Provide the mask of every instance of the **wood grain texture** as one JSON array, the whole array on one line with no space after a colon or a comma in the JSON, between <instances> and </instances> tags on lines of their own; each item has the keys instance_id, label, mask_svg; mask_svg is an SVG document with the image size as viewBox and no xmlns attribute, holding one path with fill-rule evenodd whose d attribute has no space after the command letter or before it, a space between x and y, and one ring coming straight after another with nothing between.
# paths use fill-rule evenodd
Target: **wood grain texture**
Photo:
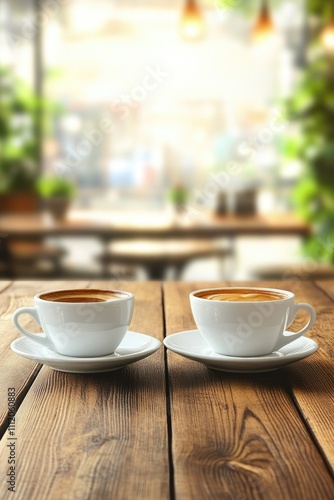
<instances>
[{"instance_id":1,"label":"wood grain texture","mask_svg":"<svg viewBox=\"0 0 334 500\"><path fill-rule=\"evenodd\" d=\"M322 457L297 409L286 385L287 376L282 378L282 371L262 374L231 374L210 370L199 363L188 360L168 351L168 371L170 384L172 435L172 451L175 474L175 493L176 499L260 499L333 499L334 487L333 480ZM164 293L167 334L193 328L194 324L190 310L188 295L191 290L204 287L197 283L164 283Z\"/></svg>"},{"instance_id":2,"label":"wood grain texture","mask_svg":"<svg viewBox=\"0 0 334 500\"><path fill-rule=\"evenodd\" d=\"M117 371L103 374L80 375L60 373L46 367L42 368L17 412L16 422L18 472L16 499L22 499L128 499L132 498L145 499L169 498L168 444L167 440L166 407L164 380L163 348L148 358ZM102 287L121 288L135 292L136 306L131 329L163 339L161 288L159 282L145 285L126 283L104 283ZM6 434L0 445L0 477L4 479L6 472ZM1 499L12 498L2 485Z\"/></svg>"},{"instance_id":3,"label":"wood grain texture","mask_svg":"<svg viewBox=\"0 0 334 500\"><path fill-rule=\"evenodd\" d=\"M194 328L188 296L193 289L224 285L224 283L164 283L162 293L160 283L104 282L66 282L0 282L0 382L2 418L2 428L5 432L0 443L0 499L12 498L6 488L8 430L6 426L7 387L14 385L19 395L19 407L16 418L17 454L17 489L15 496L19 499L95 499L110 500L147 499L204 500L209 499L244 500L261 499L328 500L334 497L333 473L333 350L334 282L266 282L261 285L288 289L296 292L297 302L306 301L314 304L318 315L315 325L308 335L319 343L319 350L311 357L272 373L258 374L231 374L214 371L167 350L168 402L166 407L165 369L163 348L148 358L115 372L102 374L80 375L60 373L15 355L9 348L10 341L18 335L11 323L12 311L22 305L32 305L32 297L39 290L85 286L122 289L134 292L136 301L134 314L130 329L163 339L164 323L167 334ZM299 328L305 320L302 315L297 318L294 329ZM172 447L169 452L167 428ZM169 458L173 464L169 472Z\"/></svg>"},{"instance_id":4,"label":"wood grain texture","mask_svg":"<svg viewBox=\"0 0 334 500\"><path fill-rule=\"evenodd\" d=\"M15 403L19 406L26 392L40 369L40 365L32 361L20 357L11 351L10 346L11 342L16 338L20 337L20 333L17 331L12 322L12 314L17 308L25 306L33 306L33 296L40 291L56 288L64 288L68 287L68 282L61 281L57 282L43 281L26 281L6 282L2 281L0 284L0 314L0 436L2 435L7 425L8 406L7 403L7 391L8 387L15 387L17 399ZM27 316L22 318L22 324L32 331L40 331L35 322ZM87 286L87 282L74 282L69 286Z\"/></svg>"},{"instance_id":5,"label":"wood grain texture","mask_svg":"<svg viewBox=\"0 0 334 500\"><path fill-rule=\"evenodd\" d=\"M316 285L299 284L296 291L301 300L309 302L314 306L317 312L316 322L309 335L319 344L319 349L313 356L286 369L288 376L288 381L300 410L304 417L316 440L322 449L327 462L334 476L334 331L333 327L334 321L334 282L325 281Z\"/></svg>"},{"instance_id":6,"label":"wood grain texture","mask_svg":"<svg viewBox=\"0 0 334 500\"><path fill-rule=\"evenodd\" d=\"M324 281L317 281L315 284L315 285L326 293L330 298L334 300L334 280L328 280Z\"/></svg>"},{"instance_id":7,"label":"wood grain texture","mask_svg":"<svg viewBox=\"0 0 334 500\"><path fill-rule=\"evenodd\" d=\"M12 284L12 281L6 280L0 280L0 292L4 291L7 288Z\"/></svg>"},{"instance_id":8,"label":"wood grain texture","mask_svg":"<svg viewBox=\"0 0 334 500\"><path fill-rule=\"evenodd\" d=\"M299 281L291 282L268 282L258 283L259 285L286 289L296 294L296 302L307 302L313 305L317 313L316 323L306 335L318 343L319 347L318 351L310 357L300 361L281 370L286 382L292 393L298 407L302 414L307 425L324 453L328 465L334 474L334 356L334 331L333 327L334 317L334 281L323 281L316 284L309 281ZM306 314L302 317L298 317L293 330L299 329L305 322Z\"/></svg>"}]
</instances>

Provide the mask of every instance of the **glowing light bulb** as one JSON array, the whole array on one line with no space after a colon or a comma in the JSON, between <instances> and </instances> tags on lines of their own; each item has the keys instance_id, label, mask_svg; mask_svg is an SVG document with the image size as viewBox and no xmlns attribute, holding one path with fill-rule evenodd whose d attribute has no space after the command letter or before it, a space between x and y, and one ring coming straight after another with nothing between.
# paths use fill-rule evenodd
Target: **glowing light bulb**
<instances>
[{"instance_id":1,"label":"glowing light bulb","mask_svg":"<svg viewBox=\"0 0 334 500\"><path fill-rule=\"evenodd\" d=\"M181 17L180 28L181 33L184 38L192 40L196 40L200 38L204 35L205 27L204 20L201 12L195 0L187 0Z\"/></svg>"}]
</instances>

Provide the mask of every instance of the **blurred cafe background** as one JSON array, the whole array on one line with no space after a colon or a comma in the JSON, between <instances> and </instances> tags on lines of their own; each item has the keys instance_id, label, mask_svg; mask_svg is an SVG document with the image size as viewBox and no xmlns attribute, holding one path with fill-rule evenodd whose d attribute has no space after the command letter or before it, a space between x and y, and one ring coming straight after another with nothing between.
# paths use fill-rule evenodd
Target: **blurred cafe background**
<instances>
[{"instance_id":1,"label":"blurred cafe background","mask_svg":"<svg viewBox=\"0 0 334 500\"><path fill-rule=\"evenodd\" d=\"M0 273L3 278L89 278L213 280L222 279L301 279L334 277L334 3L327 0L0 0Z\"/></svg>"}]
</instances>

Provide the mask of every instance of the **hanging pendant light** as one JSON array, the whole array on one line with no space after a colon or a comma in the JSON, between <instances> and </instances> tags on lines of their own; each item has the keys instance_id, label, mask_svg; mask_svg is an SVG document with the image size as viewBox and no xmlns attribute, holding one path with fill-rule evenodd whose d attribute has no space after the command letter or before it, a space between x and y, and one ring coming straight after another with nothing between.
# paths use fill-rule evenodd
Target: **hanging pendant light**
<instances>
[{"instance_id":1,"label":"hanging pendant light","mask_svg":"<svg viewBox=\"0 0 334 500\"><path fill-rule=\"evenodd\" d=\"M183 37L190 40L196 40L200 38L204 35L205 28L204 19L201 11L197 4L196 0L186 0L186 2L182 14L180 24L180 30Z\"/></svg>"},{"instance_id":2,"label":"hanging pendant light","mask_svg":"<svg viewBox=\"0 0 334 500\"><path fill-rule=\"evenodd\" d=\"M269 11L269 7L267 1L263 0L259 15L254 26L252 30L252 41L256 43L262 42L267 40L274 34L275 28Z\"/></svg>"}]
</instances>

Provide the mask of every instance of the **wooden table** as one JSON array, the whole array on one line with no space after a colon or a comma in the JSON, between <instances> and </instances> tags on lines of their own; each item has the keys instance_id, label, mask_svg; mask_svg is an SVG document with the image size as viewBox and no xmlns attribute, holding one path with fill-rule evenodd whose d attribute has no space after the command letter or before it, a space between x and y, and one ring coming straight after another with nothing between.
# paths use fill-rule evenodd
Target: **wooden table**
<instances>
[{"instance_id":1,"label":"wooden table","mask_svg":"<svg viewBox=\"0 0 334 500\"><path fill-rule=\"evenodd\" d=\"M241 500L258 499L329 500L334 498L334 348L334 281L266 283L267 286L283 287L296 293L298 301L307 301L313 304L318 314L316 323L308 335L319 343L319 350L310 357L273 372L258 374L235 374L215 371L161 348L151 356L118 371L101 374L73 374L61 373L18 356L8 346L18 335L11 322L12 313L19 306L32 305L32 297L36 292L52 288L87 286L119 287L136 293L136 305L131 329L160 338L175 332L194 328L188 300L188 292L213 283L105 282L0 282L1 331L0 342L0 427L2 439L0 445L0 498L23 500L100 499L105 500L156 499L226 499ZM15 494L7 490L6 478L11 445L15 454ZM14 437L8 427L8 397L15 393L16 403Z\"/></svg>"},{"instance_id":2,"label":"wooden table","mask_svg":"<svg viewBox=\"0 0 334 500\"><path fill-rule=\"evenodd\" d=\"M166 211L145 213L137 212L115 212L111 211L97 212L86 210L71 211L68 217L62 221L54 221L42 214L24 216L20 215L4 215L0 217L0 235L3 239L10 238L29 238L34 239L49 236L95 236L105 240L131 238L177 238L192 237L205 238L246 235L284 235L305 236L310 233L310 226L291 213L265 214L259 214L247 216L236 216L232 215L220 216L204 212L199 215L187 214L176 217Z\"/></svg>"}]
</instances>

